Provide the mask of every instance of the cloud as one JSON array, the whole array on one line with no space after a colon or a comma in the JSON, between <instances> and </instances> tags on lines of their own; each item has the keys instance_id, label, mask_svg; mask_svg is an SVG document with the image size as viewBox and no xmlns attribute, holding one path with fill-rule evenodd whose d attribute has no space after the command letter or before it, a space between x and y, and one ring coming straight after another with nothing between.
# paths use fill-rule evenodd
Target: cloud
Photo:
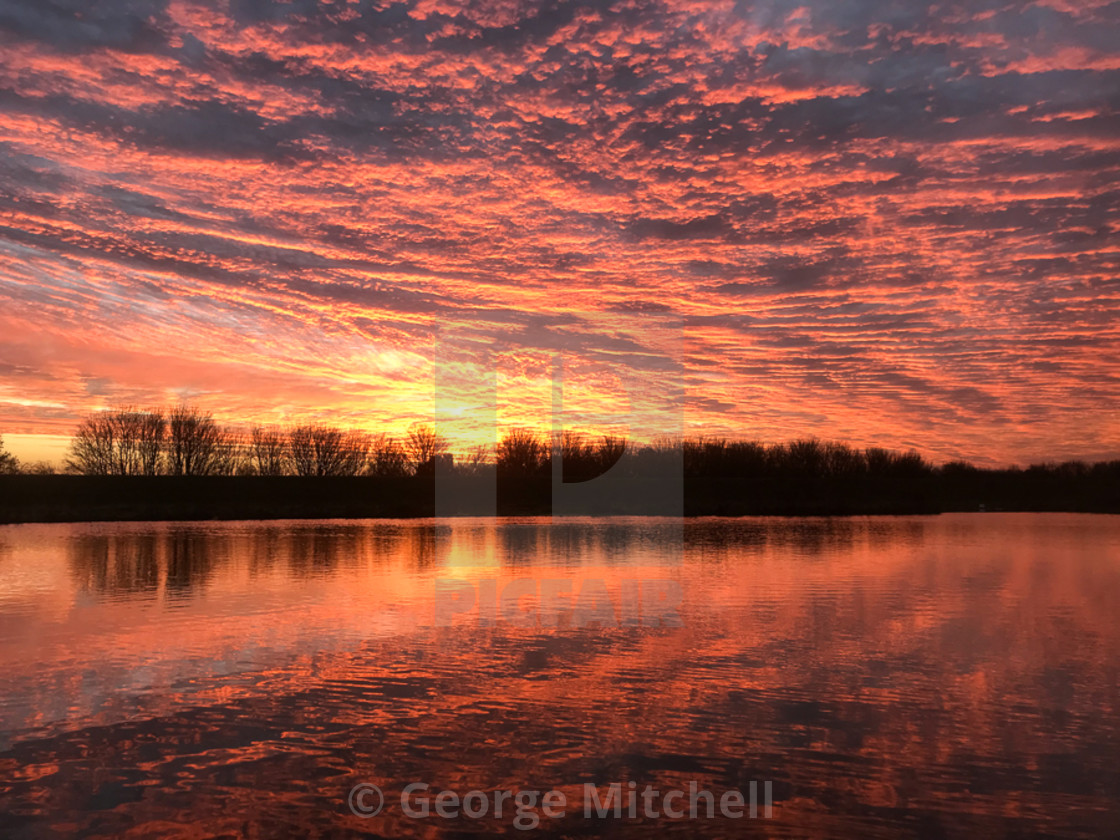
<instances>
[{"instance_id":1,"label":"cloud","mask_svg":"<svg viewBox=\"0 0 1120 840\"><path fill-rule=\"evenodd\" d=\"M715 5L676 0L607 2L276 2L74 3L0 3L0 105L7 115L0 160L4 383L17 382L26 401L69 405L69 411L0 413L11 431L58 430L104 399L157 400L186 387L234 420L327 414L379 425L414 420L431 401L423 350L437 323L468 319L489 341L563 345L554 331L576 310L679 317L686 326L691 425L763 438L814 433L888 444L927 439L927 452L1024 459L1063 450L1064 428L1076 426L1078 445L1105 452L1118 386L1117 210L1120 115L1120 19L1108 3L952 3L931 7L858 1ZM579 354L642 353L607 335L580 340Z\"/></svg>"}]
</instances>

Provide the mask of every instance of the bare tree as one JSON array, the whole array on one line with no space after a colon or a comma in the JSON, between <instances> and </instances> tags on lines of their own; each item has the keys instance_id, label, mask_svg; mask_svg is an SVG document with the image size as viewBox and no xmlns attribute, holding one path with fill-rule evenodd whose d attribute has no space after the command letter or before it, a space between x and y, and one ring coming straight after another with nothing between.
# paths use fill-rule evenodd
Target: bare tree
<instances>
[{"instance_id":1,"label":"bare tree","mask_svg":"<svg viewBox=\"0 0 1120 840\"><path fill-rule=\"evenodd\" d=\"M14 474L20 471L20 465L18 459L4 448L2 436L0 436L0 474Z\"/></svg>"},{"instance_id":2,"label":"bare tree","mask_svg":"<svg viewBox=\"0 0 1120 840\"><path fill-rule=\"evenodd\" d=\"M140 412L130 409L123 409L109 413L108 418L115 430L114 441L114 462L113 473L119 475L142 475L141 439L143 422Z\"/></svg>"},{"instance_id":3,"label":"bare tree","mask_svg":"<svg viewBox=\"0 0 1120 840\"><path fill-rule=\"evenodd\" d=\"M186 405L180 405L169 412L167 450L168 472L174 476L228 474L233 461L229 436L216 422L211 413Z\"/></svg>"},{"instance_id":4,"label":"bare tree","mask_svg":"<svg viewBox=\"0 0 1120 840\"><path fill-rule=\"evenodd\" d=\"M293 428L289 434L289 448L296 473L302 476L347 476L358 475L364 470L370 446L370 437L361 433L323 425L307 425Z\"/></svg>"},{"instance_id":5,"label":"bare tree","mask_svg":"<svg viewBox=\"0 0 1120 840\"><path fill-rule=\"evenodd\" d=\"M863 453L842 442L833 442L829 441L824 444L825 469L828 474L837 477L851 477L863 474L866 470L866 461Z\"/></svg>"},{"instance_id":6,"label":"bare tree","mask_svg":"<svg viewBox=\"0 0 1120 840\"><path fill-rule=\"evenodd\" d=\"M409 474L409 457L404 448L395 438L382 433L372 439L369 452L368 465L369 474L385 477L399 477Z\"/></svg>"},{"instance_id":7,"label":"bare tree","mask_svg":"<svg viewBox=\"0 0 1120 840\"><path fill-rule=\"evenodd\" d=\"M227 429L222 429L222 440L215 465L210 475L252 475L256 472L251 451L251 440L248 434Z\"/></svg>"},{"instance_id":8,"label":"bare tree","mask_svg":"<svg viewBox=\"0 0 1120 840\"><path fill-rule=\"evenodd\" d=\"M267 429L260 426L254 426L250 434L249 454L253 470L256 474L264 476L278 476L283 475L288 471L290 462L287 442L284 435L280 431Z\"/></svg>"},{"instance_id":9,"label":"bare tree","mask_svg":"<svg viewBox=\"0 0 1120 840\"><path fill-rule=\"evenodd\" d=\"M155 475L159 472L161 456L167 429L167 423L161 411L140 411L130 410L118 413L116 419L122 430L119 440L122 449L128 448L131 461L134 465L134 472L125 474Z\"/></svg>"},{"instance_id":10,"label":"bare tree","mask_svg":"<svg viewBox=\"0 0 1120 840\"><path fill-rule=\"evenodd\" d=\"M414 472L421 473L429 469L434 469L434 463L437 457L448 452L449 448L449 443L446 437L437 432L433 426L425 424L417 424L410 429L404 445Z\"/></svg>"},{"instance_id":11,"label":"bare tree","mask_svg":"<svg viewBox=\"0 0 1120 840\"><path fill-rule=\"evenodd\" d=\"M582 433L572 430L564 430L561 435L560 446L561 456L564 461L577 461L590 455L591 449L586 438Z\"/></svg>"},{"instance_id":12,"label":"bare tree","mask_svg":"<svg viewBox=\"0 0 1120 840\"><path fill-rule=\"evenodd\" d=\"M532 430L520 428L515 428L506 432L497 444L496 453L497 466L500 472L517 475L531 475L539 473L550 461L550 449L545 439Z\"/></svg>"},{"instance_id":13,"label":"bare tree","mask_svg":"<svg viewBox=\"0 0 1120 840\"><path fill-rule=\"evenodd\" d=\"M564 430L561 435L559 448L560 450L563 480L567 482L576 482L586 480L597 474L597 463L595 457L594 448L582 433L572 430Z\"/></svg>"},{"instance_id":14,"label":"bare tree","mask_svg":"<svg viewBox=\"0 0 1120 840\"><path fill-rule=\"evenodd\" d=\"M166 422L161 412L124 408L111 411L100 412L83 420L72 439L66 466L72 471L94 475L155 475L159 471L161 452L166 433Z\"/></svg>"},{"instance_id":15,"label":"bare tree","mask_svg":"<svg viewBox=\"0 0 1120 840\"><path fill-rule=\"evenodd\" d=\"M83 419L72 437L66 462L67 470L87 475L110 475L114 473L116 429L106 413L98 413Z\"/></svg>"},{"instance_id":16,"label":"bare tree","mask_svg":"<svg viewBox=\"0 0 1120 840\"><path fill-rule=\"evenodd\" d=\"M825 446L822 442L814 438L792 440L780 447L774 447L771 451L781 459L786 467L799 474L823 474L827 458Z\"/></svg>"},{"instance_id":17,"label":"bare tree","mask_svg":"<svg viewBox=\"0 0 1120 840\"><path fill-rule=\"evenodd\" d=\"M314 426L300 426L290 429L288 436L288 446L295 473L300 476L311 476L316 474L316 465L313 440Z\"/></svg>"},{"instance_id":18,"label":"bare tree","mask_svg":"<svg viewBox=\"0 0 1120 840\"><path fill-rule=\"evenodd\" d=\"M355 476L365 471L371 442L369 435L356 431L345 431L339 436L332 435L325 441L318 454L324 475L341 476Z\"/></svg>"},{"instance_id":19,"label":"bare tree","mask_svg":"<svg viewBox=\"0 0 1120 840\"><path fill-rule=\"evenodd\" d=\"M594 441L575 431L563 431L560 441L560 450L562 458L563 479L567 482L585 481L598 476L610 469L621 457L627 447L627 438L608 434Z\"/></svg>"},{"instance_id":20,"label":"bare tree","mask_svg":"<svg viewBox=\"0 0 1120 840\"><path fill-rule=\"evenodd\" d=\"M595 453L600 469L604 471L612 466L621 458L628 446L628 441L626 437L608 434L602 436L595 447Z\"/></svg>"}]
</instances>

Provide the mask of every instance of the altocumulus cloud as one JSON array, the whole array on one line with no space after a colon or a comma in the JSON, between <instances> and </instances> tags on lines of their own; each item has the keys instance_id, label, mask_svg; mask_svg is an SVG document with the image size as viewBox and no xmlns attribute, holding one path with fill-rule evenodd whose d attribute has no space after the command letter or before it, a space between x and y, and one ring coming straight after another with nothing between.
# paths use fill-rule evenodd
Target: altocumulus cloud
<instances>
[{"instance_id":1,"label":"altocumulus cloud","mask_svg":"<svg viewBox=\"0 0 1120 840\"><path fill-rule=\"evenodd\" d=\"M576 309L676 314L686 324L691 423L773 439L797 431L921 449L936 457L1117 456L1120 367L1117 231L1120 190L1120 17L1115 4L1066 0L1034 2L905 3L485 2L102 2L48 3L0 2L0 105L6 117L0 143L0 335L0 427L11 432L64 431L76 415L108 401L162 401L187 392L233 421L330 415L356 423L407 422L423 415L430 383L424 348L435 322L466 318L493 339L549 343L550 328Z\"/></svg>"}]
</instances>

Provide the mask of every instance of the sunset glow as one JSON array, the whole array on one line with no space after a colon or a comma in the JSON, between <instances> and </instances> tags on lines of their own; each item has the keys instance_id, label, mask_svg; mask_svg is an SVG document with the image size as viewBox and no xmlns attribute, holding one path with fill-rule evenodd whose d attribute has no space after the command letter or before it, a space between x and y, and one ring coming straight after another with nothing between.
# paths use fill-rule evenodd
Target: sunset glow
<instances>
[{"instance_id":1,"label":"sunset glow","mask_svg":"<svg viewBox=\"0 0 1120 840\"><path fill-rule=\"evenodd\" d=\"M501 354L499 421L548 427L552 337L595 312L600 324L565 360L573 397L591 413L623 400L611 360L643 351L641 319L680 324L685 430L775 441L807 434L985 463L1120 458L1120 22L1116 6L1099 0L886 5L859 0L791 4L451 2L186 2L90 4L71 1L0 8L0 433L17 456L58 458L62 439L86 413L108 405L194 403L231 425L319 420L396 434L433 415L439 328L465 323Z\"/></svg>"}]
</instances>

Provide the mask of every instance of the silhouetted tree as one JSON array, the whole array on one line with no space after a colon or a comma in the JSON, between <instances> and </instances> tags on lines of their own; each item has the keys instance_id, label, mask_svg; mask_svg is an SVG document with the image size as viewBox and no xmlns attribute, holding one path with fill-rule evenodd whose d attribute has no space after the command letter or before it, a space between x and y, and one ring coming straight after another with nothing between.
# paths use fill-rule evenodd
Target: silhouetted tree
<instances>
[{"instance_id":1,"label":"silhouetted tree","mask_svg":"<svg viewBox=\"0 0 1120 840\"><path fill-rule=\"evenodd\" d=\"M250 432L249 455L252 470L255 474L265 476L279 476L288 473L290 463L288 443L284 434L277 430L272 430L256 425Z\"/></svg>"},{"instance_id":2,"label":"silhouetted tree","mask_svg":"<svg viewBox=\"0 0 1120 840\"><path fill-rule=\"evenodd\" d=\"M600 472L604 472L618 462L624 453L628 445L627 438L620 436L608 434L602 436L595 446L595 454Z\"/></svg>"},{"instance_id":3,"label":"silhouetted tree","mask_svg":"<svg viewBox=\"0 0 1120 840\"><path fill-rule=\"evenodd\" d=\"M800 439L788 443L780 447L776 447L771 450L777 462L783 465L794 474L805 475L821 475L825 473L826 459L826 453L824 445L816 439Z\"/></svg>"},{"instance_id":4,"label":"silhouetted tree","mask_svg":"<svg viewBox=\"0 0 1120 840\"><path fill-rule=\"evenodd\" d=\"M169 474L176 476L203 476L231 473L234 461L234 454L231 440L225 431L219 426L210 413L189 405L179 405L169 413L168 422L167 458Z\"/></svg>"},{"instance_id":5,"label":"silhouetted tree","mask_svg":"<svg viewBox=\"0 0 1120 840\"><path fill-rule=\"evenodd\" d=\"M716 437L686 439L681 445L685 473L689 475L726 478L752 475L757 476L764 474L772 461L771 453L762 444L751 441L734 441Z\"/></svg>"},{"instance_id":6,"label":"silhouetted tree","mask_svg":"<svg viewBox=\"0 0 1120 840\"><path fill-rule=\"evenodd\" d=\"M0 438L0 474L13 474L20 471L19 460L4 448L2 435Z\"/></svg>"},{"instance_id":7,"label":"silhouetted tree","mask_svg":"<svg viewBox=\"0 0 1120 840\"><path fill-rule=\"evenodd\" d=\"M824 447L824 460L826 473L834 478L851 480L862 476L866 471L866 461L862 453L843 443L833 442L825 442Z\"/></svg>"},{"instance_id":8,"label":"silhouetted tree","mask_svg":"<svg viewBox=\"0 0 1120 840\"><path fill-rule=\"evenodd\" d=\"M546 439L531 430L522 428L513 428L506 432L497 444L495 456L499 474L528 476L542 473L550 462L550 448Z\"/></svg>"},{"instance_id":9,"label":"silhouetted tree","mask_svg":"<svg viewBox=\"0 0 1120 840\"><path fill-rule=\"evenodd\" d=\"M930 469L918 453L912 450L905 453L901 453L877 447L864 449L864 455L868 472L873 475L888 476L897 478L911 476ZM971 465L960 462L967 469L974 469ZM955 468L953 464L946 464L950 471Z\"/></svg>"},{"instance_id":10,"label":"silhouetted tree","mask_svg":"<svg viewBox=\"0 0 1120 840\"><path fill-rule=\"evenodd\" d=\"M327 465L326 474L333 475L356 476L366 471L371 443L371 437L365 433L351 430L342 432L341 444L337 449L337 455L332 462L320 454L320 460Z\"/></svg>"},{"instance_id":11,"label":"silhouetted tree","mask_svg":"<svg viewBox=\"0 0 1120 840\"><path fill-rule=\"evenodd\" d=\"M288 434L288 446L294 469L297 475L304 476L311 476L316 474L315 450L313 440L313 426L299 426L290 430Z\"/></svg>"},{"instance_id":12,"label":"silhouetted tree","mask_svg":"<svg viewBox=\"0 0 1120 840\"><path fill-rule=\"evenodd\" d=\"M289 450L296 473L301 476L349 476L358 475L365 469L370 440L368 436L357 432L348 432L336 427L321 425L306 425L293 428L289 434Z\"/></svg>"},{"instance_id":13,"label":"silhouetted tree","mask_svg":"<svg viewBox=\"0 0 1120 840\"><path fill-rule=\"evenodd\" d=\"M566 431L561 434L560 449L562 461L563 481L568 482L577 482L591 479L607 471L616 464L627 448L627 441L624 437L607 434L594 441L575 431Z\"/></svg>"},{"instance_id":14,"label":"silhouetted tree","mask_svg":"<svg viewBox=\"0 0 1120 840\"><path fill-rule=\"evenodd\" d=\"M258 475L253 454L251 432L234 431L229 429L223 429L223 435L224 439L218 466L213 474L218 475L226 475L249 476Z\"/></svg>"},{"instance_id":15,"label":"silhouetted tree","mask_svg":"<svg viewBox=\"0 0 1120 840\"><path fill-rule=\"evenodd\" d=\"M404 448L396 439L382 432L371 440L368 458L368 472L372 475L384 477L401 477L409 474L409 457Z\"/></svg>"},{"instance_id":16,"label":"silhouetted tree","mask_svg":"<svg viewBox=\"0 0 1120 840\"><path fill-rule=\"evenodd\" d=\"M87 475L110 475L114 473L115 428L106 413L98 413L82 420L71 439L66 465L69 470Z\"/></svg>"},{"instance_id":17,"label":"silhouetted tree","mask_svg":"<svg viewBox=\"0 0 1120 840\"><path fill-rule=\"evenodd\" d=\"M418 424L411 428L405 441L404 446L414 473L420 474L433 469L436 458L447 453L449 449L449 442L444 436L437 432L433 426L425 424Z\"/></svg>"},{"instance_id":18,"label":"silhouetted tree","mask_svg":"<svg viewBox=\"0 0 1120 840\"><path fill-rule=\"evenodd\" d=\"M155 475L159 472L161 455L166 434L167 425L162 412L129 410L116 413L116 421L121 428L118 443L121 452L128 451L128 458L135 471L121 474Z\"/></svg>"},{"instance_id":19,"label":"silhouetted tree","mask_svg":"<svg viewBox=\"0 0 1120 840\"><path fill-rule=\"evenodd\" d=\"M560 452L562 460L567 464L568 462L575 463L590 455L590 445L585 435L575 430L564 430L560 437Z\"/></svg>"},{"instance_id":20,"label":"silhouetted tree","mask_svg":"<svg viewBox=\"0 0 1120 840\"><path fill-rule=\"evenodd\" d=\"M159 470L163 443L166 433L166 423L161 412L124 408L95 414L83 420L72 438L67 464L69 470L92 475L155 475Z\"/></svg>"},{"instance_id":21,"label":"silhouetted tree","mask_svg":"<svg viewBox=\"0 0 1120 840\"><path fill-rule=\"evenodd\" d=\"M561 460L562 480L566 482L578 482L588 480L596 475L597 468L594 448L586 436L575 430L566 430L561 433L559 449Z\"/></svg>"}]
</instances>

